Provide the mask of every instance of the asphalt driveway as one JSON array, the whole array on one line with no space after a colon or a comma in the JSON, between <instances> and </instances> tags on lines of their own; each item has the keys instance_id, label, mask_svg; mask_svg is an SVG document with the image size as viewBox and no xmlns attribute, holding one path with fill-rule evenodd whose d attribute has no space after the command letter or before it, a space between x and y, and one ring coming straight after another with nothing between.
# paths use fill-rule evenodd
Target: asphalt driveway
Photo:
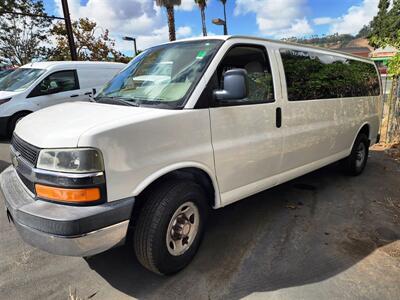
<instances>
[{"instance_id":1,"label":"asphalt driveway","mask_svg":"<svg viewBox=\"0 0 400 300\"><path fill-rule=\"evenodd\" d=\"M335 164L212 213L205 238L195 259L187 269L172 277L161 277L144 270L136 260L131 246L120 247L87 259L55 256L33 248L21 241L14 227L8 223L4 208L3 199L0 199L0 299L66 299L71 291L81 298L102 299L128 299L132 297L143 299L236 299L245 297L263 299L400 299L400 165L381 152L373 151L364 174L354 178L343 176ZM8 143L2 142L0 146L0 171L9 165Z\"/></svg>"}]
</instances>

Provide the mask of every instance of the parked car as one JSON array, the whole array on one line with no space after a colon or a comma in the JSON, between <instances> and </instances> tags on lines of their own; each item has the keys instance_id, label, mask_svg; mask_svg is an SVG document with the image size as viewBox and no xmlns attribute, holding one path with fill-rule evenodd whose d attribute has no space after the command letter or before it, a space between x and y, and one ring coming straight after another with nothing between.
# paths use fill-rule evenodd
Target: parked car
<instances>
[{"instance_id":1,"label":"parked car","mask_svg":"<svg viewBox=\"0 0 400 300\"><path fill-rule=\"evenodd\" d=\"M133 233L133 248L141 264L157 274L172 274L184 268L194 257L203 235L209 209L217 209L332 163L341 160L347 174L360 175L367 164L369 146L379 140L381 89L378 71L370 60L324 49L256 38L223 36L189 40L164 44L144 51L104 87L95 99L96 103L68 103L41 110L26 117L17 125L11 144L12 165L3 172L0 181L8 214L24 240L34 246L55 254L77 256L88 256L105 251L124 242L127 235ZM145 80L143 87L135 81L137 76L152 76L156 65L166 61L171 62L170 80Z\"/></svg>"},{"instance_id":2,"label":"parked car","mask_svg":"<svg viewBox=\"0 0 400 300\"><path fill-rule=\"evenodd\" d=\"M79 62L56 61L52 62L42 62L27 64L17 69L6 76L0 81L0 136L10 135L13 131L17 122L22 118L32 112L49 106L66 102L79 101L88 101L91 95L97 91L126 65L121 63L99 62Z\"/></svg>"}]
</instances>

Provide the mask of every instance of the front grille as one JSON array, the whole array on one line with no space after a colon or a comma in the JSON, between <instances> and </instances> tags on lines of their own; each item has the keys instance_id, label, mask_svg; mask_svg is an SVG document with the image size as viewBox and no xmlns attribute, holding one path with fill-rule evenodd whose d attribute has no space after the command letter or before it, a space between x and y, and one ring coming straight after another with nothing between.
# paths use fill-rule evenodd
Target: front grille
<instances>
[{"instance_id":1,"label":"front grille","mask_svg":"<svg viewBox=\"0 0 400 300\"><path fill-rule=\"evenodd\" d=\"M26 142L14 134L11 141L11 144L15 151L17 151L21 156L23 158L27 161L34 166L35 166L37 161L40 150L40 149Z\"/></svg>"}]
</instances>

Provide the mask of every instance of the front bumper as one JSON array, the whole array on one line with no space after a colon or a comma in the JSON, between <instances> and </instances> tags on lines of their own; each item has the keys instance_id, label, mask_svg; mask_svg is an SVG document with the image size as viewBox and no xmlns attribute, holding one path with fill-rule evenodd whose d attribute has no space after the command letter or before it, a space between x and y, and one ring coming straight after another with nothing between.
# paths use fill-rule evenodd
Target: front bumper
<instances>
[{"instance_id":1,"label":"front bumper","mask_svg":"<svg viewBox=\"0 0 400 300\"><path fill-rule=\"evenodd\" d=\"M93 206L75 206L53 203L41 200L35 199L33 194L24 186L14 168L10 166L0 176L0 191L4 197L7 214L13 222L23 240L33 246L51 253L60 255L85 257L100 253L124 242L126 236L135 198L129 198Z\"/></svg>"}]
</instances>

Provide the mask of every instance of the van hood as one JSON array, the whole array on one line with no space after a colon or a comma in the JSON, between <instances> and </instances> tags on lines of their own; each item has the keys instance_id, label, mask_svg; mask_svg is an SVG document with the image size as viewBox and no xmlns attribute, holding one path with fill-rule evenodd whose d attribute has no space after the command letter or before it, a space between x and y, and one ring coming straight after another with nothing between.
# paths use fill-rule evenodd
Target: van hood
<instances>
[{"instance_id":1,"label":"van hood","mask_svg":"<svg viewBox=\"0 0 400 300\"><path fill-rule=\"evenodd\" d=\"M7 91L0 91L0 99L4 99L9 98L18 94L19 94L19 92Z\"/></svg>"},{"instance_id":2,"label":"van hood","mask_svg":"<svg viewBox=\"0 0 400 300\"><path fill-rule=\"evenodd\" d=\"M81 135L91 129L98 127L103 127L113 128L118 127L120 122L126 121L127 119L133 123L137 120L151 118L164 113L169 110L124 106L86 102L75 102L73 103L66 103L49 107L38 111L31 114L22 119L16 126L15 133L22 139L31 144L40 148L54 148L77 147Z\"/></svg>"}]
</instances>

